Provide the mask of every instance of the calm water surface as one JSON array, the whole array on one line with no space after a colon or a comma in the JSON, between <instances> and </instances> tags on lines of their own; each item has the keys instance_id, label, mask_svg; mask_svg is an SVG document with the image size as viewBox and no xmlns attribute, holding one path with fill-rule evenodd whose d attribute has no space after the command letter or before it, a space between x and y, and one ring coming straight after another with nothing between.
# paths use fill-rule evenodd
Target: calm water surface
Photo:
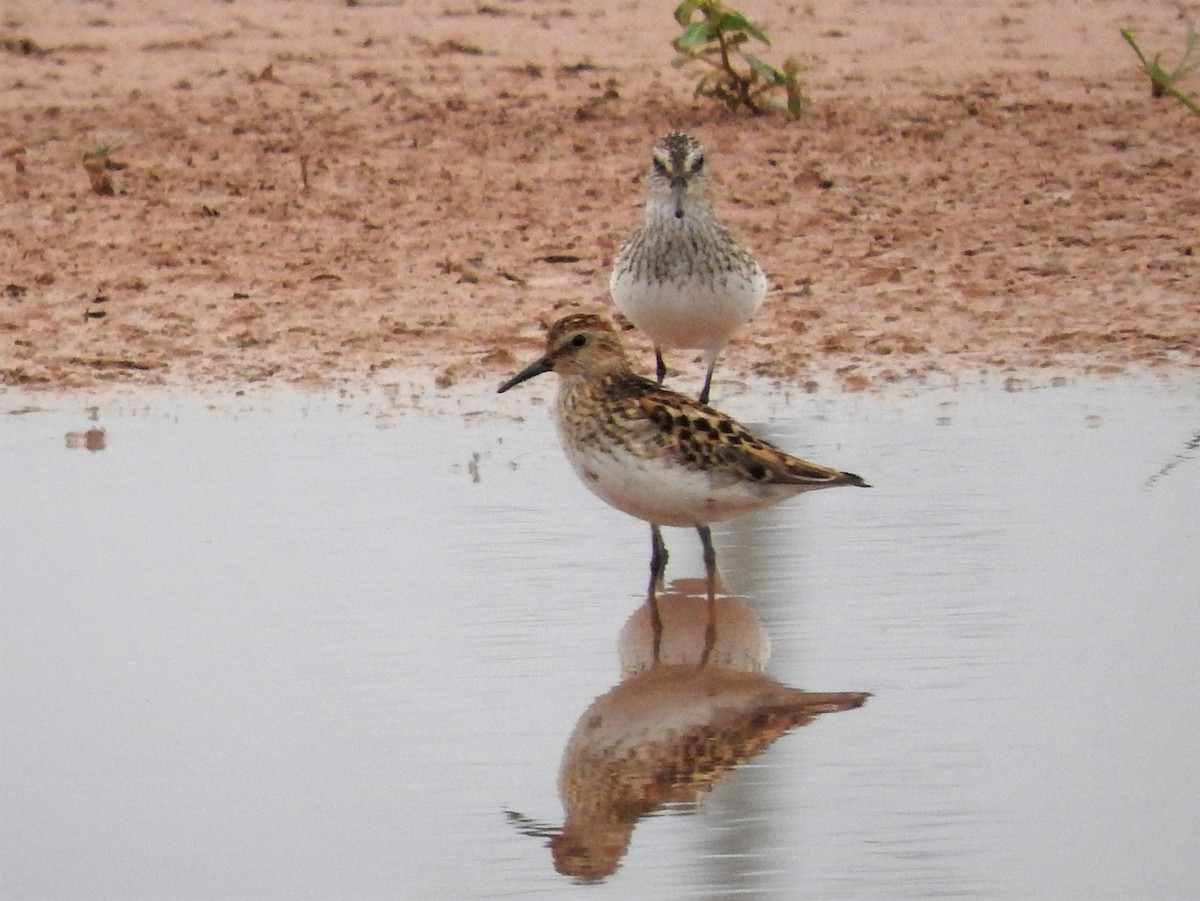
<instances>
[{"instance_id":1,"label":"calm water surface","mask_svg":"<svg viewBox=\"0 0 1200 901\"><path fill-rule=\"evenodd\" d=\"M579 486L560 453L540 386L496 398L490 385L437 401L438 413L372 395L0 397L0 897L11 899L609 897L1185 897L1200 884L1200 722L1195 701L1200 680L1200 383L1129 379L1007 391L1000 384L877 395L786 396L725 390L720 405L799 454L865 475L874 489L819 492L714 530L722 572L753 622L722 635L752 656L772 647L765 674L716 674L722 684L622 682L617 636L642 603L649 544L647 527L610 510ZM872 692L863 707L787 720L770 736L765 696L811 692ZM673 788L648 761L657 752L695 763L698 744L670 744L695 729L747 759L736 770L710 760L707 777L676 764ZM549 846L565 821L557 774L567 754L575 856L559 867L616 871L589 882L559 872ZM695 533L666 529L672 581L703 573ZM581 719L609 730L568 742Z\"/></svg>"}]
</instances>

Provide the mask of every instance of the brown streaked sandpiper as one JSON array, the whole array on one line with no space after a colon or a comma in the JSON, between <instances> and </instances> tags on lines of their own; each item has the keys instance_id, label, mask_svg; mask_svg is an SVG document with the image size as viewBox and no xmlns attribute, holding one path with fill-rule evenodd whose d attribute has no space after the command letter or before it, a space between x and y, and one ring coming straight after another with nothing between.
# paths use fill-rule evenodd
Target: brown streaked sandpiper
<instances>
[{"instance_id":1,"label":"brown streaked sandpiper","mask_svg":"<svg viewBox=\"0 0 1200 901\"><path fill-rule=\"evenodd\" d=\"M661 386L633 372L620 339L608 319L587 313L568 315L549 327L546 354L499 386L501 393L539 374L552 371L560 375L555 414L560 439L570 463L586 486L611 506L650 523L652 538L651 571L647 598L655 628L655 658L662 629L656 603L656 591L665 570L668 556L660 526L696 527L703 546L710 613L716 596L716 557L709 524L755 512L801 492L844 485L870 487L857 475L818 465L790 455L752 433L725 414ZM715 639L715 623L710 616L704 663Z\"/></svg>"}]
</instances>

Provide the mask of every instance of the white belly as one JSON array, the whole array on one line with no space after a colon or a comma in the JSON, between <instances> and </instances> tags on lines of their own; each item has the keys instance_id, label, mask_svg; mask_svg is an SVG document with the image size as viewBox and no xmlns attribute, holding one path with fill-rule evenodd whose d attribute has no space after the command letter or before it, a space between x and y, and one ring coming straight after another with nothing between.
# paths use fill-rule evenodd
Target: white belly
<instances>
[{"instance_id":1,"label":"white belly","mask_svg":"<svg viewBox=\"0 0 1200 901\"><path fill-rule=\"evenodd\" d=\"M666 281L636 281L630 272L613 275L610 288L616 306L659 347L698 349L718 352L726 345L735 331L751 319L761 304L765 291L765 276L754 279L730 272L720 273L705 279L672 278Z\"/></svg>"},{"instance_id":2,"label":"white belly","mask_svg":"<svg viewBox=\"0 0 1200 901\"><path fill-rule=\"evenodd\" d=\"M730 234L716 223L702 206L692 208L684 219L676 219L674 207L650 204L644 224L617 254L609 281L610 292L617 307L659 346L706 350L714 358L728 342L735 331L751 319L763 301L767 286L765 274L747 250Z\"/></svg>"},{"instance_id":3,"label":"white belly","mask_svg":"<svg viewBox=\"0 0 1200 901\"><path fill-rule=\"evenodd\" d=\"M647 460L633 455L625 448L617 446L603 450L575 449L566 444L568 458L584 484L596 495L612 506L630 515L658 525L685 527L711 523L748 514L799 491L801 486L763 484L715 479L704 472L673 465L664 460Z\"/></svg>"}]
</instances>

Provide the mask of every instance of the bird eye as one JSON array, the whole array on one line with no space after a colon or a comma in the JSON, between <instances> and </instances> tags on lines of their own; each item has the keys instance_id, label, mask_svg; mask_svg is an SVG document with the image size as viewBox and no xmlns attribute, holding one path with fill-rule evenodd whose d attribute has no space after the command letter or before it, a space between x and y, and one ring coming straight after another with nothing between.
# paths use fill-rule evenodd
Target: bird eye
<instances>
[{"instance_id":1,"label":"bird eye","mask_svg":"<svg viewBox=\"0 0 1200 901\"><path fill-rule=\"evenodd\" d=\"M578 334L571 339L571 345L575 347L583 347L587 342L587 336L583 334Z\"/></svg>"},{"instance_id":2,"label":"bird eye","mask_svg":"<svg viewBox=\"0 0 1200 901\"><path fill-rule=\"evenodd\" d=\"M654 170L660 175L666 176L668 171L665 163L659 157L654 157L652 160Z\"/></svg>"},{"instance_id":3,"label":"bird eye","mask_svg":"<svg viewBox=\"0 0 1200 901\"><path fill-rule=\"evenodd\" d=\"M692 166L693 173L699 173L702 169L704 165L705 159L703 155L697 156Z\"/></svg>"}]
</instances>

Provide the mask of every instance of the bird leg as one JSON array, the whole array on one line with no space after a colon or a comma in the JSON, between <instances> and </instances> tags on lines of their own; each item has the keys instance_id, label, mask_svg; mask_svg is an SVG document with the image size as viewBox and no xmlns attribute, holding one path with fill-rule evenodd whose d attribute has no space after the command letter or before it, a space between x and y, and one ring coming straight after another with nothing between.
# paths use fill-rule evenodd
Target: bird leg
<instances>
[{"instance_id":1,"label":"bird leg","mask_svg":"<svg viewBox=\"0 0 1200 901\"><path fill-rule=\"evenodd\" d=\"M661 352L661 348L655 347L656 365L656 369L657 383L661 386L667 373L667 368Z\"/></svg>"},{"instance_id":2,"label":"bird leg","mask_svg":"<svg viewBox=\"0 0 1200 901\"><path fill-rule=\"evenodd\" d=\"M708 617L705 634L705 642L700 661L701 666L706 665L715 645L716 637L716 555L709 526L700 524L697 528L702 543L707 582L707 593Z\"/></svg>"},{"instance_id":3,"label":"bird leg","mask_svg":"<svg viewBox=\"0 0 1200 901\"><path fill-rule=\"evenodd\" d=\"M652 634L653 664L657 665L659 661L663 629L662 621L657 601L657 589L664 575L669 555L659 526L651 523L652 550L650 564L650 576L647 601L651 620Z\"/></svg>"},{"instance_id":4,"label":"bird leg","mask_svg":"<svg viewBox=\"0 0 1200 901\"><path fill-rule=\"evenodd\" d=\"M709 402L710 389L712 377L715 366L715 358L710 364L707 370L706 376L703 387L698 398L699 403L707 405Z\"/></svg>"}]
</instances>

